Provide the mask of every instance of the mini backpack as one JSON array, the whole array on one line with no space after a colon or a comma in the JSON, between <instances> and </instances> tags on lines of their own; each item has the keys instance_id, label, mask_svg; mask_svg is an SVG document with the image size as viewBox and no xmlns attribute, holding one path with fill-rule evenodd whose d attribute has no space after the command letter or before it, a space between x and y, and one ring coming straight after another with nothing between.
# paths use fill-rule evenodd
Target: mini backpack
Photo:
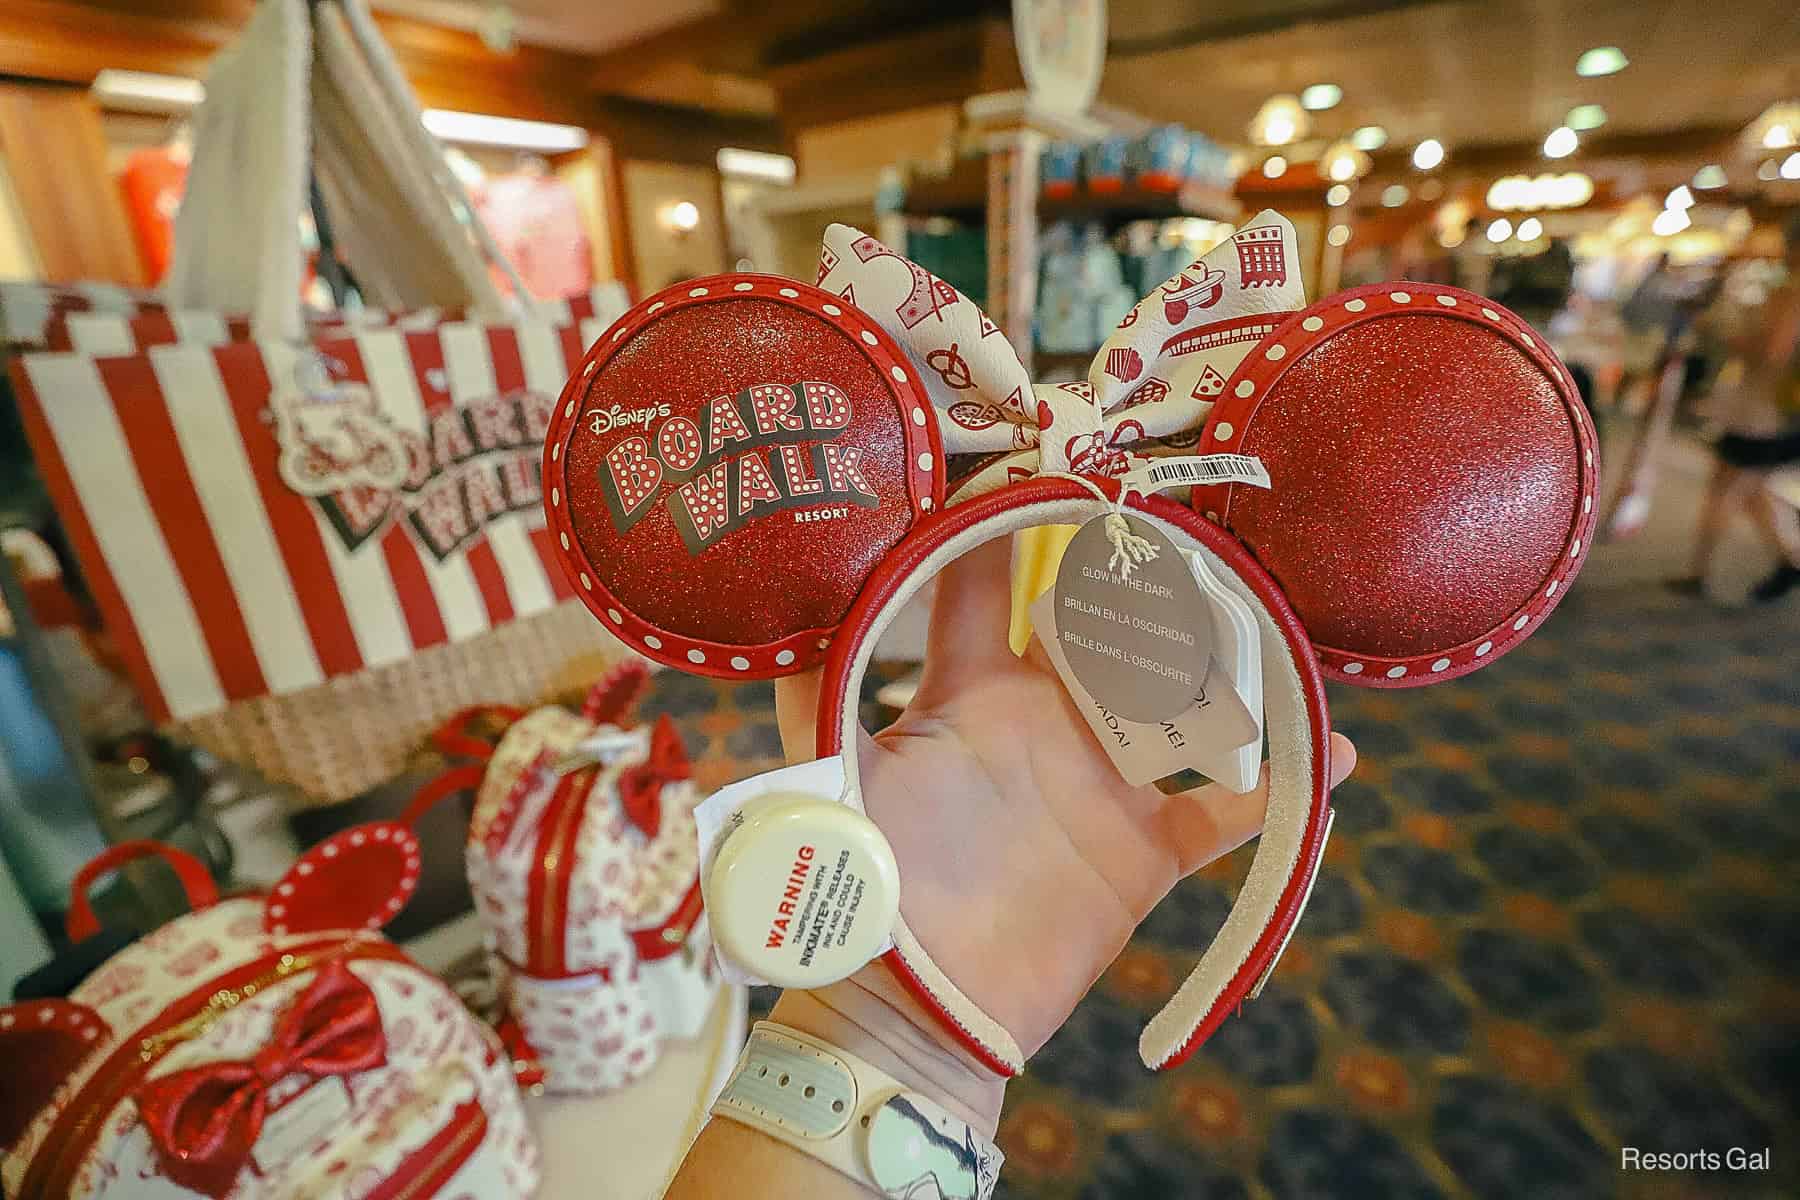
<instances>
[{"instance_id":1,"label":"mini backpack","mask_svg":"<svg viewBox=\"0 0 1800 1200\"><path fill-rule=\"evenodd\" d=\"M499 1026L521 1084L556 1094L596 1094L628 1084L653 1068L664 1039L698 1036L719 988L701 905L693 808L698 801L682 740L666 714L650 726L627 727L624 717L649 677L642 663L621 664L591 690L580 714L555 705L529 711L492 706L459 713L433 736L437 747L451 757L475 760L451 769L421 789L407 812L409 821L446 796L473 789L476 797L466 845L468 875L504 1006ZM502 726L497 742L478 735L478 728Z\"/></svg>"},{"instance_id":2,"label":"mini backpack","mask_svg":"<svg viewBox=\"0 0 1800 1200\"><path fill-rule=\"evenodd\" d=\"M342 831L307 851L268 894L220 898L203 863L175 847L147 841L120 842L88 863L75 878L66 929L75 942L100 932L86 891L97 878L141 857L160 856L176 871L192 910L124 948L77 985L67 999L32 1000L0 1009L0 1055L8 1075L0 1112L4 1194L17 1200L153 1200L200 1196L238 1200L331 1197L382 1200L531 1194L538 1182L537 1153L502 1044L446 987L377 931L401 909L419 879L419 846L408 827L385 821Z\"/></svg>"}]
</instances>

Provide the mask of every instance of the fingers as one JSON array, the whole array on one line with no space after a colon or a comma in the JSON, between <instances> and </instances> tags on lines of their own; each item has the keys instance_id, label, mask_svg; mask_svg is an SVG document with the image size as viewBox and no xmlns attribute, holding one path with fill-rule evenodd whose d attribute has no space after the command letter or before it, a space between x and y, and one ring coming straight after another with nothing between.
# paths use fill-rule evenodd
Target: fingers
<instances>
[{"instance_id":1,"label":"fingers","mask_svg":"<svg viewBox=\"0 0 1800 1200\"><path fill-rule=\"evenodd\" d=\"M1257 788L1239 796L1216 784L1208 784L1171 797L1160 814L1166 842L1177 856L1179 875L1186 876L1238 847L1262 830L1268 804L1268 768L1265 762ZM1348 776L1358 759L1355 748L1346 736L1333 732L1327 752L1329 786L1334 788Z\"/></svg>"},{"instance_id":2,"label":"fingers","mask_svg":"<svg viewBox=\"0 0 1800 1200\"><path fill-rule=\"evenodd\" d=\"M816 725L823 668L814 668L775 680L775 694L777 721L786 762L790 765L810 761L816 757Z\"/></svg>"},{"instance_id":3,"label":"fingers","mask_svg":"<svg viewBox=\"0 0 1800 1200\"><path fill-rule=\"evenodd\" d=\"M1003 535L971 551L944 567L937 580L920 695L925 701L954 692L961 682L996 666L1014 662L1007 642L1011 610L1011 538Z\"/></svg>"}]
</instances>

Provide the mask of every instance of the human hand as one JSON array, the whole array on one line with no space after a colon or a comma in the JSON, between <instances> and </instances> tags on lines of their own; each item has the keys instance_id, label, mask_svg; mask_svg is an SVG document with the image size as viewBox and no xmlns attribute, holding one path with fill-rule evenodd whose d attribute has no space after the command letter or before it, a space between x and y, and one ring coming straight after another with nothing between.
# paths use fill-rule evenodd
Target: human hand
<instances>
[{"instance_id":1,"label":"human hand","mask_svg":"<svg viewBox=\"0 0 1800 1200\"><path fill-rule=\"evenodd\" d=\"M937 963L968 997L1009 1031L1027 1056L1046 1042L1160 899L1178 880L1242 844L1261 829L1267 801L1267 770L1256 789L1240 797L1213 783L1174 795L1127 785L1090 731L1036 640L1022 658L1008 650L1010 539L1000 538L956 560L939 575L923 677L913 701L894 723L877 735L862 734L857 746L864 806L893 846L902 879L901 908L909 926ZM778 713L790 762L812 757L819 679L816 673L778 683ZM849 981L928 1033L940 1047L959 1046L875 964ZM1357 757L1349 740L1333 733L1329 756L1332 787L1349 774Z\"/></svg>"}]
</instances>

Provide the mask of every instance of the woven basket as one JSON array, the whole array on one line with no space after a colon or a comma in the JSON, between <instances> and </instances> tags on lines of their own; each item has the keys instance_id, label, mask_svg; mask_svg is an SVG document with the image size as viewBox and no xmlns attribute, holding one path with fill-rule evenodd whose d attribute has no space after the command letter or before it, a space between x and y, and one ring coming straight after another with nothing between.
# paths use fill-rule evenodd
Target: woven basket
<instances>
[{"instance_id":1,"label":"woven basket","mask_svg":"<svg viewBox=\"0 0 1800 1200\"><path fill-rule=\"evenodd\" d=\"M549 611L510 622L470 640L423 649L406 660L336 678L301 692L237 702L218 712L171 724L170 731L226 760L255 769L271 782L292 785L291 803L304 809L342 802L401 772L418 752L429 732L455 711L479 704L533 706L592 681L611 665L632 655L578 601L566 601Z\"/></svg>"}]
</instances>

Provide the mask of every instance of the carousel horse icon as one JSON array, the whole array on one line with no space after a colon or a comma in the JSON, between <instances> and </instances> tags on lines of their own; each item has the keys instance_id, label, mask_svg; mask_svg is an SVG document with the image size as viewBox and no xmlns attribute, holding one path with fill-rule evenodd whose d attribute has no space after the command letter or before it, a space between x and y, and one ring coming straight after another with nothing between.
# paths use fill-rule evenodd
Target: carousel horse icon
<instances>
[{"instance_id":1,"label":"carousel horse icon","mask_svg":"<svg viewBox=\"0 0 1800 1200\"><path fill-rule=\"evenodd\" d=\"M296 365L290 385L271 396L275 431L280 450L277 466L284 482L298 494L317 497L363 485L385 491L399 489L407 475L407 456L404 440L365 384L333 378L332 365L317 355L306 355Z\"/></svg>"}]
</instances>

